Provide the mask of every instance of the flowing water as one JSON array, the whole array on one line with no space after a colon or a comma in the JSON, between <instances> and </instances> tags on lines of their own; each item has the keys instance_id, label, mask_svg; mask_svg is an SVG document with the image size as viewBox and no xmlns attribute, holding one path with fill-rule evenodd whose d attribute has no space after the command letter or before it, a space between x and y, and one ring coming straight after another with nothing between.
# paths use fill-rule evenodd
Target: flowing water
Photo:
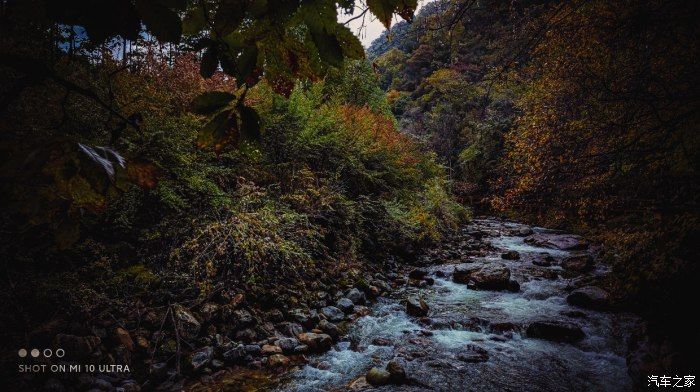
<instances>
[{"instance_id":1,"label":"flowing water","mask_svg":"<svg viewBox=\"0 0 700 392\"><path fill-rule=\"evenodd\" d=\"M466 230L479 230L487 234L482 240L492 247L476 261L504 263L510 270L512 278L520 283L520 292L472 290L463 284L455 283L448 277L455 264L436 265L427 269L436 280L432 286L419 288L406 285L373 305L371 314L358 319L351 327L348 337L327 353L311 358L309 363L286 375L278 391L335 391L364 389L368 386L359 379L373 366L384 367L389 360L399 359L412 382L408 385L380 387L379 390L424 391L551 391L632 390L625 361L626 339L636 320L632 315L579 309L566 303L567 288L577 277L568 277L560 266L543 267L532 264L532 260L547 254L558 260L570 255L569 251L541 247L527 244L522 237L511 234L527 227L516 223L485 219L473 222ZM577 344L560 343L526 337L525 329L528 324L540 320L558 320L576 323L587 336ZM410 295L421 296L430 307L429 320L420 320L406 314L403 300ZM475 363L463 361L468 345L477 346L488 351L488 361ZM502 260L500 254L513 249L520 253L521 259L516 261ZM601 276L608 272L599 266L587 276ZM554 236L558 233L533 227L535 233Z\"/></svg>"}]
</instances>

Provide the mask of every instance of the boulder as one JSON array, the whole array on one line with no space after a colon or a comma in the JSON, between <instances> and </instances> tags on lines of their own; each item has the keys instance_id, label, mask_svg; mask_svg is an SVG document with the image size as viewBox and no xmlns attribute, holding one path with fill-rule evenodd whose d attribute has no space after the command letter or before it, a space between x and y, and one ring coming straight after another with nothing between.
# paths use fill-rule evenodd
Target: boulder
<instances>
[{"instance_id":1,"label":"boulder","mask_svg":"<svg viewBox=\"0 0 700 392\"><path fill-rule=\"evenodd\" d=\"M587 249L589 245L585 240L578 236L570 234L537 233L526 237L524 241L529 244L536 246L554 249L566 250L570 251L577 250L583 250Z\"/></svg>"},{"instance_id":2,"label":"boulder","mask_svg":"<svg viewBox=\"0 0 700 392\"><path fill-rule=\"evenodd\" d=\"M502 264L492 263L483 265L479 268L472 270L468 280L473 283L475 288L485 290L507 290L512 287L510 280L510 270Z\"/></svg>"},{"instance_id":3,"label":"boulder","mask_svg":"<svg viewBox=\"0 0 700 392\"><path fill-rule=\"evenodd\" d=\"M173 314L178 323L179 333L186 339L193 339L197 337L200 331L201 327L200 323L193 313L186 308L178 304L172 306Z\"/></svg>"},{"instance_id":4,"label":"boulder","mask_svg":"<svg viewBox=\"0 0 700 392\"><path fill-rule=\"evenodd\" d=\"M345 317L345 313L341 310L338 308L334 306L327 306L323 308L322 307L321 312L328 320L337 322L342 321Z\"/></svg>"},{"instance_id":5,"label":"boulder","mask_svg":"<svg viewBox=\"0 0 700 392\"><path fill-rule=\"evenodd\" d=\"M368 383L374 386L380 386L389 384L391 378L391 374L386 370L376 367L372 367L366 374L365 378Z\"/></svg>"},{"instance_id":6,"label":"boulder","mask_svg":"<svg viewBox=\"0 0 700 392\"><path fill-rule=\"evenodd\" d=\"M302 333L297 336L298 341L302 344L308 346L309 351L318 353L320 352L324 352L330 349L332 345L332 340L330 336L326 334L310 333Z\"/></svg>"},{"instance_id":7,"label":"boulder","mask_svg":"<svg viewBox=\"0 0 700 392\"><path fill-rule=\"evenodd\" d=\"M570 256L566 258L562 261L562 267L568 271L581 272L586 272L590 271L594 268L594 264L593 259L590 255L586 254L576 255Z\"/></svg>"},{"instance_id":8,"label":"boulder","mask_svg":"<svg viewBox=\"0 0 700 392\"><path fill-rule=\"evenodd\" d=\"M572 305L587 309L598 310L604 310L608 309L610 304L608 292L596 286L586 286L575 290L567 296L567 302Z\"/></svg>"},{"instance_id":9,"label":"boulder","mask_svg":"<svg viewBox=\"0 0 700 392\"><path fill-rule=\"evenodd\" d=\"M520 285L517 281L513 280L508 281L508 285L507 290L511 292L519 292L520 290Z\"/></svg>"},{"instance_id":10,"label":"boulder","mask_svg":"<svg viewBox=\"0 0 700 392\"><path fill-rule=\"evenodd\" d=\"M412 316L419 317L427 316L429 311L429 307L425 301L421 298L417 297L408 297L406 305L406 313Z\"/></svg>"},{"instance_id":11,"label":"boulder","mask_svg":"<svg viewBox=\"0 0 700 392\"><path fill-rule=\"evenodd\" d=\"M462 264L455 267L453 274L453 281L457 283L467 284L471 279L471 274L482 267L482 265L466 265Z\"/></svg>"},{"instance_id":12,"label":"boulder","mask_svg":"<svg viewBox=\"0 0 700 392\"><path fill-rule=\"evenodd\" d=\"M536 321L529 325L526 332L528 337L537 338L553 341L571 343L577 342L581 340L585 337L585 334L578 325L558 320L550 320L546 321Z\"/></svg>"},{"instance_id":13,"label":"boulder","mask_svg":"<svg viewBox=\"0 0 700 392\"><path fill-rule=\"evenodd\" d=\"M224 352L222 356L225 361L231 363L239 361L243 359L247 355L243 345L238 345Z\"/></svg>"},{"instance_id":14,"label":"boulder","mask_svg":"<svg viewBox=\"0 0 700 392\"><path fill-rule=\"evenodd\" d=\"M418 268L411 270L408 275L410 279L423 279L427 274L427 270L421 268Z\"/></svg>"},{"instance_id":15,"label":"boulder","mask_svg":"<svg viewBox=\"0 0 700 392\"><path fill-rule=\"evenodd\" d=\"M519 260L520 258L520 254L516 251L512 250L501 254L501 258L505 260Z\"/></svg>"},{"instance_id":16,"label":"boulder","mask_svg":"<svg viewBox=\"0 0 700 392\"><path fill-rule=\"evenodd\" d=\"M401 364L397 360L393 360L388 362L386 369L390 375L390 382L394 384L403 384L406 380L406 374L405 370Z\"/></svg>"}]
</instances>

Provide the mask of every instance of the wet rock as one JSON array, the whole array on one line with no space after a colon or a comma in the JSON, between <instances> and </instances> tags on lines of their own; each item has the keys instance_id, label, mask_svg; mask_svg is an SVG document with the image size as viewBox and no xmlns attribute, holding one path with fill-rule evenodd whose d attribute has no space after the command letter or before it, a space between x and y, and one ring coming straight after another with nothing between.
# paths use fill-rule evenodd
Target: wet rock
<instances>
[{"instance_id":1,"label":"wet rock","mask_svg":"<svg viewBox=\"0 0 700 392\"><path fill-rule=\"evenodd\" d=\"M275 343L282 351L282 353L288 354L294 352L295 348L299 345L299 341L297 339L293 338L280 338L282 339L278 339Z\"/></svg>"},{"instance_id":2,"label":"wet rock","mask_svg":"<svg viewBox=\"0 0 700 392\"><path fill-rule=\"evenodd\" d=\"M346 298L342 298L337 301L336 306L338 308L345 313L348 314L353 312L354 306L353 302L350 299Z\"/></svg>"},{"instance_id":3,"label":"wet rock","mask_svg":"<svg viewBox=\"0 0 700 392\"><path fill-rule=\"evenodd\" d=\"M553 341L572 343L580 341L585 337L585 334L578 325L558 320L551 320L549 321L537 321L529 325L526 332L528 337L537 338Z\"/></svg>"},{"instance_id":4,"label":"wet rock","mask_svg":"<svg viewBox=\"0 0 700 392\"><path fill-rule=\"evenodd\" d=\"M565 258L562 262L562 267L568 271L581 272L586 272L591 271L594 267L593 260L591 256L586 254L576 255Z\"/></svg>"},{"instance_id":5,"label":"wet rock","mask_svg":"<svg viewBox=\"0 0 700 392\"><path fill-rule=\"evenodd\" d=\"M220 369L224 367L224 362L220 361L222 360L214 359L211 363L212 367L216 369Z\"/></svg>"},{"instance_id":6,"label":"wet rock","mask_svg":"<svg viewBox=\"0 0 700 392\"><path fill-rule=\"evenodd\" d=\"M471 279L471 274L480 268L481 268L481 265L459 265L455 267L453 274L453 281L457 283L467 284Z\"/></svg>"},{"instance_id":7,"label":"wet rock","mask_svg":"<svg viewBox=\"0 0 700 392\"><path fill-rule=\"evenodd\" d=\"M386 369L390 376L390 382L394 384L403 384L406 380L406 374L405 370L401 364L397 360L393 360L388 362Z\"/></svg>"},{"instance_id":8,"label":"wet rock","mask_svg":"<svg viewBox=\"0 0 700 392\"><path fill-rule=\"evenodd\" d=\"M427 316L429 311L429 307L425 301L421 298L417 297L408 297L406 305L406 313L412 316L419 317Z\"/></svg>"},{"instance_id":9,"label":"wet rock","mask_svg":"<svg viewBox=\"0 0 700 392\"><path fill-rule=\"evenodd\" d=\"M135 347L134 343L129 333L124 329L118 326L115 331L115 336L117 341L128 350L133 352Z\"/></svg>"},{"instance_id":10,"label":"wet rock","mask_svg":"<svg viewBox=\"0 0 700 392\"><path fill-rule=\"evenodd\" d=\"M508 281L508 285L507 290L511 292L519 292L520 290L520 285L517 281L513 280Z\"/></svg>"},{"instance_id":11,"label":"wet rock","mask_svg":"<svg viewBox=\"0 0 700 392\"><path fill-rule=\"evenodd\" d=\"M353 309L354 314L358 316L359 317L365 316L369 314L370 314L370 310L368 307L360 305L355 305Z\"/></svg>"},{"instance_id":12,"label":"wet rock","mask_svg":"<svg viewBox=\"0 0 700 392\"><path fill-rule=\"evenodd\" d=\"M351 382L347 386L349 390L362 390L366 389L370 386L364 376L361 376Z\"/></svg>"},{"instance_id":13,"label":"wet rock","mask_svg":"<svg viewBox=\"0 0 700 392\"><path fill-rule=\"evenodd\" d=\"M501 258L505 260L519 260L520 258L520 254L516 251L512 250L501 254Z\"/></svg>"},{"instance_id":14,"label":"wet rock","mask_svg":"<svg viewBox=\"0 0 700 392\"><path fill-rule=\"evenodd\" d=\"M412 270L408 273L409 278L419 280L424 278L427 274L427 270L421 268L417 268Z\"/></svg>"},{"instance_id":15,"label":"wet rock","mask_svg":"<svg viewBox=\"0 0 700 392\"><path fill-rule=\"evenodd\" d=\"M190 354L189 363L190 367L192 371L197 372L205 366L210 363L213 358L214 350L212 346L208 346L197 350Z\"/></svg>"},{"instance_id":16,"label":"wet rock","mask_svg":"<svg viewBox=\"0 0 700 392\"><path fill-rule=\"evenodd\" d=\"M366 301L365 294L360 291L356 288L353 288L346 293L346 298L350 299L354 304L363 305Z\"/></svg>"},{"instance_id":17,"label":"wet rock","mask_svg":"<svg viewBox=\"0 0 700 392\"><path fill-rule=\"evenodd\" d=\"M240 309L233 312L233 316L235 317L236 323L236 328L246 328L255 325L255 320L249 311L244 309Z\"/></svg>"},{"instance_id":18,"label":"wet rock","mask_svg":"<svg viewBox=\"0 0 700 392\"><path fill-rule=\"evenodd\" d=\"M527 227L524 227L517 230L518 231L514 234L521 237L525 237L533 234L533 230L531 228Z\"/></svg>"},{"instance_id":19,"label":"wet rock","mask_svg":"<svg viewBox=\"0 0 700 392\"><path fill-rule=\"evenodd\" d=\"M261 349L260 353L265 356L269 356L275 354L281 354L283 350L278 346L274 345L266 344L261 347Z\"/></svg>"},{"instance_id":20,"label":"wet rock","mask_svg":"<svg viewBox=\"0 0 700 392\"><path fill-rule=\"evenodd\" d=\"M469 363L475 363L488 361L489 357L488 351L483 348L472 344L468 344L464 347L464 351L459 353L457 357L461 361Z\"/></svg>"},{"instance_id":21,"label":"wet rock","mask_svg":"<svg viewBox=\"0 0 700 392\"><path fill-rule=\"evenodd\" d=\"M492 333L502 334L508 332L514 332L520 330L520 326L517 324L510 322L503 322L499 323L494 323L490 325L490 329Z\"/></svg>"},{"instance_id":22,"label":"wet rock","mask_svg":"<svg viewBox=\"0 0 700 392\"><path fill-rule=\"evenodd\" d=\"M173 315L178 322L179 333L186 339L193 339L197 337L200 331L201 327L200 323L193 313L186 308L178 304L172 306Z\"/></svg>"},{"instance_id":23,"label":"wet rock","mask_svg":"<svg viewBox=\"0 0 700 392\"><path fill-rule=\"evenodd\" d=\"M82 337L73 335L63 334L57 334L55 340L55 347L65 349L65 358L72 360L82 360L87 358L101 345L101 338L94 336L86 336Z\"/></svg>"},{"instance_id":24,"label":"wet rock","mask_svg":"<svg viewBox=\"0 0 700 392\"><path fill-rule=\"evenodd\" d=\"M284 316L282 312L278 309L273 309L267 312L267 319L272 322L280 322L284 320Z\"/></svg>"},{"instance_id":25,"label":"wet rock","mask_svg":"<svg viewBox=\"0 0 700 392\"><path fill-rule=\"evenodd\" d=\"M604 310L608 309L610 304L608 292L596 286L586 286L575 290L567 296L567 302L572 305L587 309L598 310Z\"/></svg>"},{"instance_id":26,"label":"wet rock","mask_svg":"<svg viewBox=\"0 0 700 392\"><path fill-rule=\"evenodd\" d=\"M273 367L277 367L286 366L290 363L290 359L287 357L281 354L274 354L269 357L267 362L268 366Z\"/></svg>"},{"instance_id":27,"label":"wet rock","mask_svg":"<svg viewBox=\"0 0 700 392\"><path fill-rule=\"evenodd\" d=\"M256 355L260 354L262 349L260 345L256 344L248 344L243 346L246 353L247 354Z\"/></svg>"},{"instance_id":28,"label":"wet rock","mask_svg":"<svg viewBox=\"0 0 700 392\"><path fill-rule=\"evenodd\" d=\"M297 336L298 341L302 344L308 346L310 352L324 352L330 349L332 345L332 340L330 336L326 334L310 333L302 333Z\"/></svg>"},{"instance_id":29,"label":"wet rock","mask_svg":"<svg viewBox=\"0 0 700 392\"><path fill-rule=\"evenodd\" d=\"M386 370L377 367L373 367L366 373L365 377L368 383L374 386L380 386L389 384L391 378L391 374Z\"/></svg>"},{"instance_id":30,"label":"wet rock","mask_svg":"<svg viewBox=\"0 0 700 392\"><path fill-rule=\"evenodd\" d=\"M577 250L583 250L587 249L589 245L585 240L578 236L570 234L561 234L537 233L526 237L524 241L529 244L536 246L554 249L566 250L570 251Z\"/></svg>"},{"instance_id":31,"label":"wet rock","mask_svg":"<svg viewBox=\"0 0 700 392\"><path fill-rule=\"evenodd\" d=\"M338 308L334 306L327 306L323 308L322 307L321 312L328 320L337 322L342 321L345 317L345 313L341 310Z\"/></svg>"},{"instance_id":32,"label":"wet rock","mask_svg":"<svg viewBox=\"0 0 700 392\"><path fill-rule=\"evenodd\" d=\"M329 335L334 341L338 340L340 336L340 333L338 327L334 324L326 320L321 320L318 325L319 329L324 333Z\"/></svg>"}]
</instances>

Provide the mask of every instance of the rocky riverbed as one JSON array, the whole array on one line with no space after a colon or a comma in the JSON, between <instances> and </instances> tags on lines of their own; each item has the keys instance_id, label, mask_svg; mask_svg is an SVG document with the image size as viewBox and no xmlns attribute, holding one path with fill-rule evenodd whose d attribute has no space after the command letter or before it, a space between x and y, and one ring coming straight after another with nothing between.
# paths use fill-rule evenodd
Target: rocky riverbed
<instances>
[{"instance_id":1,"label":"rocky riverbed","mask_svg":"<svg viewBox=\"0 0 700 392\"><path fill-rule=\"evenodd\" d=\"M364 294L355 289L348 292L333 305L320 308L320 321L299 319L300 323L316 323L312 332L299 334L294 342L305 346L303 355L297 355L283 338L272 338L266 355L267 369L273 361L284 369L273 373L265 369L242 377L243 369L222 373L206 382L192 386L192 390L221 390L336 391L369 389L419 391L494 390L531 391L550 390L632 390L626 362L628 340L639 321L634 315L614 311L608 293L599 286L609 271L596 262L595 251L582 237L493 219L479 219L466 226L452 240L424 256L421 266L402 272L375 276L378 281L387 281L393 288L366 308L364 304Z\"/></svg>"}]
</instances>

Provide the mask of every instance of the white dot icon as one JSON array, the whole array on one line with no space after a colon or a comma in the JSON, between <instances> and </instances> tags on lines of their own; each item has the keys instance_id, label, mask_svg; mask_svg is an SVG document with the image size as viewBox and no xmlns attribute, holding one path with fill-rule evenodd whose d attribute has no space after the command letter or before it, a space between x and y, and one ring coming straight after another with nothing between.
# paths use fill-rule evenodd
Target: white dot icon
<instances>
[{"instance_id":1,"label":"white dot icon","mask_svg":"<svg viewBox=\"0 0 700 392\"><path fill-rule=\"evenodd\" d=\"M27 356L27 354L28 354L26 349L20 349L18 352L19 357L23 358Z\"/></svg>"},{"instance_id":2,"label":"white dot icon","mask_svg":"<svg viewBox=\"0 0 700 392\"><path fill-rule=\"evenodd\" d=\"M36 358L40 355L40 351L37 349L32 349L31 352L31 356L35 358Z\"/></svg>"}]
</instances>

